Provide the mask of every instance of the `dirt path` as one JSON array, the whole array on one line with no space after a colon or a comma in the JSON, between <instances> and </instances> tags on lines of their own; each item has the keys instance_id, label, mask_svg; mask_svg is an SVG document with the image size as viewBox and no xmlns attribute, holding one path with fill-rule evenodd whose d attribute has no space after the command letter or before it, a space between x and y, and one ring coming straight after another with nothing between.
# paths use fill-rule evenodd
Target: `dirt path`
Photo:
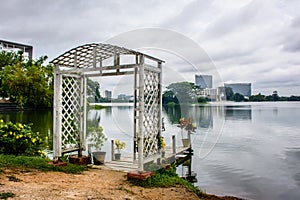
<instances>
[{"instance_id":1,"label":"dirt path","mask_svg":"<svg viewBox=\"0 0 300 200\"><path fill-rule=\"evenodd\" d=\"M81 174L77 175L67 174L59 172L41 172L36 170L24 171L7 169L0 172L0 192L10 192L16 195L11 199L34 200L38 200L42 199L46 200L67 199L85 200L100 199L104 200L109 199L123 199L127 200L140 199L157 199L162 200L185 199L191 199L189 200L200 199L195 195L183 187L161 188L151 188L151 189L133 186L126 181L126 173L108 170L106 169L90 169ZM212 196L207 199L219 199L218 197ZM16 181L9 180L9 177L10 177Z\"/></svg>"}]
</instances>

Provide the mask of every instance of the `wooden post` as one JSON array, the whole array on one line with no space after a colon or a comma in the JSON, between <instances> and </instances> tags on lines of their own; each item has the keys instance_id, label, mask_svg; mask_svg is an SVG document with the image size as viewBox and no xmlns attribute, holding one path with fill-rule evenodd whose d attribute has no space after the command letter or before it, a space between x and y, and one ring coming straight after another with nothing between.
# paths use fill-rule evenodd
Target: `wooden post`
<instances>
[{"instance_id":1,"label":"wooden post","mask_svg":"<svg viewBox=\"0 0 300 200\"><path fill-rule=\"evenodd\" d=\"M186 133L188 134L189 146L190 148L191 146L191 133L190 132Z\"/></svg>"},{"instance_id":2,"label":"wooden post","mask_svg":"<svg viewBox=\"0 0 300 200\"><path fill-rule=\"evenodd\" d=\"M173 154L176 154L176 140L175 135L172 135L172 146Z\"/></svg>"},{"instance_id":3,"label":"wooden post","mask_svg":"<svg viewBox=\"0 0 300 200\"><path fill-rule=\"evenodd\" d=\"M115 160L115 156L114 153L115 155L114 150L114 140L111 140L111 160L114 161Z\"/></svg>"},{"instance_id":4,"label":"wooden post","mask_svg":"<svg viewBox=\"0 0 300 200\"><path fill-rule=\"evenodd\" d=\"M159 74L158 93L158 97L159 99L158 104L159 108L159 112L157 117L158 117L159 122L158 127L159 125L158 136L159 142L161 138L162 126L162 71L161 72L160 70ZM160 154L161 154L162 148L161 142L158 143L159 145L158 149ZM162 65L161 62L158 62L158 68L161 70L162 70Z\"/></svg>"},{"instance_id":5,"label":"wooden post","mask_svg":"<svg viewBox=\"0 0 300 200\"><path fill-rule=\"evenodd\" d=\"M137 80L138 70L136 66L134 69L134 110L133 108L134 113L133 118L134 116L134 128L133 147L133 158L134 162L137 158L136 159L137 147L137 137L138 139L137 132L137 100L137 96L138 98L137 91L138 91L137 84ZM138 55L136 55L136 64L137 66L139 62Z\"/></svg>"}]
</instances>

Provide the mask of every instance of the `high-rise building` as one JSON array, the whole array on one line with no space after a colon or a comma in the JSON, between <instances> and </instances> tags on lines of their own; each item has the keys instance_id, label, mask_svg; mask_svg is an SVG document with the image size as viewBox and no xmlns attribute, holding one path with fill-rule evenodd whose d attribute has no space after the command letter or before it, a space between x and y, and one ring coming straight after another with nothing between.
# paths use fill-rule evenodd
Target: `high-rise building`
<instances>
[{"instance_id":1,"label":"high-rise building","mask_svg":"<svg viewBox=\"0 0 300 200\"><path fill-rule=\"evenodd\" d=\"M225 88L226 87L230 87L233 91L233 93L238 93L246 97L250 97L251 95L251 83L224 83Z\"/></svg>"},{"instance_id":2,"label":"high-rise building","mask_svg":"<svg viewBox=\"0 0 300 200\"><path fill-rule=\"evenodd\" d=\"M103 93L105 93L105 97L107 100L111 100L112 98L112 92L108 90L104 90L106 91Z\"/></svg>"},{"instance_id":3,"label":"high-rise building","mask_svg":"<svg viewBox=\"0 0 300 200\"><path fill-rule=\"evenodd\" d=\"M213 87L212 82L212 75L195 75L195 85L196 85L203 89L207 88L211 88Z\"/></svg>"},{"instance_id":4,"label":"high-rise building","mask_svg":"<svg viewBox=\"0 0 300 200\"><path fill-rule=\"evenodd\" d=\"M0 52L2 51L15 52L22 51L24 56L25 60L32 59L33 57L33 47L29 45L22 44L8 41L0 40Z\"/></svg>"}]
</instances>

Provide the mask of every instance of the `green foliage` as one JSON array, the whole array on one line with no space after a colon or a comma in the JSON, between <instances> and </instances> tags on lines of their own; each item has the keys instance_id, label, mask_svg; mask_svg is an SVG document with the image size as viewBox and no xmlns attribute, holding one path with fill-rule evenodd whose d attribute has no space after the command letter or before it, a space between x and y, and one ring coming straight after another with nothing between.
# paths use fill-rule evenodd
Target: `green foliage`
<instances>
[{"instance_id":1,"label":"green foliage","mask_svg":"<svg viewBox=\"0 0 300 200\"><path fill-rule=\"evenodd\" d=\"M228 100L232 100L234 93L231 87L225 87L225 90L226 100L230 101Z\"/></svg>"},{"instance_id":2,"label":"green foliage","mask_svg":"<svg viewBox=\"0 0 300 200\"><path fill-rule=\"evenodd\" d=\"M166 105L173 106L178 104L179 103L177 98L173 92L174 91L168 90L164 92L162 96L162 101L164 105Z\"/></svg>"},{"instance_id":3,"label":"green foliage","mask_svg":"<svg viewBox=\"0 0 300 200\"><path fill-rule=\"evenodd\" d=\"M45 140L39 133L40 132L33 132L31 129L31 125L29 125L18 123L15 124L11 122L6 123L1 120L0 121L0 153L3 154L17 155L38 156L45 156L44 150L46 145Z\"/></svg>"},{"instance_id":4,"label":"green foliage","mask_svg":"<svg viewBox=\"0 0 300 200\"><path fill-rule=\"evenodd\" d=\"M89 127L88 128L88 132L89 136L88 136L90 144L91 142L91 146L92 146L100 150L101 150L101 149L104 144L104 143L107 139L107 138L103 132L103 127L101 126L91 126Z\"/></svg>"},{"instance_id":5,"label":"green foliage","mask_svg":"<svg viewBox=\"0 0 300 200\"><path fill-rule=\"evenodd\" d=\"M3 168L20 168L33 169L37 169L43 171L58 171L66 173L78 174L83 172L86 168L85 166L68 163L67 166L61 167L48 164L49 161L50 163L50 160L45 158L39 157L18 156L10 155L6 155L0 154L0 169Z\"/></svg>"},{"instance_id":6,"label":"green foliage","mask_svg":"<svg viewBox=\"0 0 300 200\"><path fill-rule=\"evenodd\" d=\"M87 92L88 96L90 96L89 100L87 100L91 103L99 102L101 98L100 91L100 86L98 82L94 81L89 78L87 80Z\"/></svg>"},{"instance_id":7,"label":"green foliage","mask_svg":"<svg viewBox=\"0 0 300 200\"><path fill-rule=\"evenodd\" d=\"M202 192L199 188L196 187L191 183L179 177L176 173L176 165L174 164L168 169L162 168L156 171L155 170L155 175L150 177L145 180L131 180L131 183L139 186L148 188L155 187L172 187L178 185L182 185L189 189L190 191L194 192L197 196L202 197L206 196L206 194Z\"/></svg>"},{"instance_id":8,"label":"green foliage","mask_svg":"<svg viewBox=\"0 0 300 200\"><path fill-rule=\"evenodd\" d=\"M0 75L1 81L1 92L2 96L10 97L10 99L14 101L21 107L22 107L26 104L36 107L51 107L53 98L53 66L51 65L44 66L42 65L47 58L46 56L39 58L37 61L29 60L25 62L21 59L17 59L21 54L5 54L2 59L4 64L1 67L1 71Z\"/></svg>"},{"instance_id":9,"label":"green foliage","mask_svg":"<svg viewBox=\"0 0 300 200\"><path fill-rule=\"evenodd\" d=\"M197 99L197 92L199 89L200 88L193 83L189 82L176 82L178 83L173 83L168 86L167 89L172 92L165 91L167 92L163 93L167 96L171 96L173 92L173 97L177 96L175 97L178 99L178 103L182 104L195 103L195 102ZM168 102L164 103L167 104Z\"/></svg>"},{"instance_id":10,"label":"green foliage","mask_svg":"<svg viewBox=\"0 0 300 200\"><path fill-rule=\"evenodd\" d=\"M0 199L6 199L15 197L15 194L10 192L1 192L0 195Z\"/></svg>"},{"instance_id":11,"label":"green foliage","mask_svg":"<svg viewBox=\"0 0 300 200\"><path fill-rule=\"evenodd\" d=\"M244 101L245 97L244 99L244 96L238 93L235 93L232 98L234 100L232 101L239 102Z\"/></svg>"},{"instance_id":12,"label":"green foliage","mask_svg":"<svg viewBox=\"0 0 300 200\"><path fill-rule=\"evenodd\" d=\"M126 147L126 143L119 140L115 140L114 143L115 147L120 154L121 149L124 149Z\"/></svg>"},{"instance_id":13,"label":"green foliage","mask_svg":"<svg viewBox=\"0 0 300 200\"><path fill-rule=\"evenodd\" d=\"M197 100L198 103L207 103L208 99L203 97L198 97Z\"/></svg>"},{"instance_id":14,"label":"green foliage","mask_svg":"<svg viewBox=\"0 0 300 200\"><path fill-rule=\"evenodd\" d=\"M259 94L250 96L249 101L255 101L256 102L265 101L265 97L266 98L264 94L263 96L260 92Z\"/></svg>"},{"instance_id":15,"label":"green foliage","mask_svg":"<svg viewBox=\"0 0 300 200\"><path fill-rule=\"evenodd\" d=\"M5 51L1 51L0 54L0 69L1 71L4 67L9 66L11 66L16 64L21 61L22 61L23 57L22 59L22 54L20 53L18 54L10 52Z\"/></svg>"}]
</instances>

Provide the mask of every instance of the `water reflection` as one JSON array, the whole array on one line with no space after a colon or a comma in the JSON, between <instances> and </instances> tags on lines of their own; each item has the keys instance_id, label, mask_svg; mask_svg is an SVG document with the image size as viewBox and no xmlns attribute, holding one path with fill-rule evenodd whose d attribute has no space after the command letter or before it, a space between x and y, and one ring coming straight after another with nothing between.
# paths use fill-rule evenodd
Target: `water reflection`
<instances>
[{"instance_id":1,"label":"water reflection","mask_svg":"<svg viewBox=\"0 0 300 200\"><path fill-rule=\"evenodd\" d=\"M252 120L252 110L250 105L248 106L244 106L240 107L234 106L226 106L225 109L226 110L225 115L225 120Z\"/></svg>"},{"instance_id":2,"label":"water reflection","mask_svg":"<svg viewBox=\"0 0 300 200\"><path fill-rule=\"evenodd\" d=\"M164 107L163 114L166 130L163 134L167 143L171 144L172 134L180 139L180 131L176 125L181 117L192 118L197 127L196 133L192 134L192 145L194 152L190 170L187 162L183 167L184 169L179 168L178 174L185 174L190 171L196 171L200 188L210 193L222 195L234 195L243 197L247 199L297 199L300 195L300 134L299 120L300 116L300 103L249 103L225 105L187 106L175 107ZM128 143L123 153L132 154L133 150L133 107L108 107L101 110L90 110L88 114L88 124L93 125L100 125L104 127L104 132L109 138L102 149L110 154L110 139L116 138ZM35 111L33 112L22 112L0 113L0 118L9 121L27 123L33 122L33 129L46 134L52 139L52 111Z\"/></svg>"}]
</instances>

